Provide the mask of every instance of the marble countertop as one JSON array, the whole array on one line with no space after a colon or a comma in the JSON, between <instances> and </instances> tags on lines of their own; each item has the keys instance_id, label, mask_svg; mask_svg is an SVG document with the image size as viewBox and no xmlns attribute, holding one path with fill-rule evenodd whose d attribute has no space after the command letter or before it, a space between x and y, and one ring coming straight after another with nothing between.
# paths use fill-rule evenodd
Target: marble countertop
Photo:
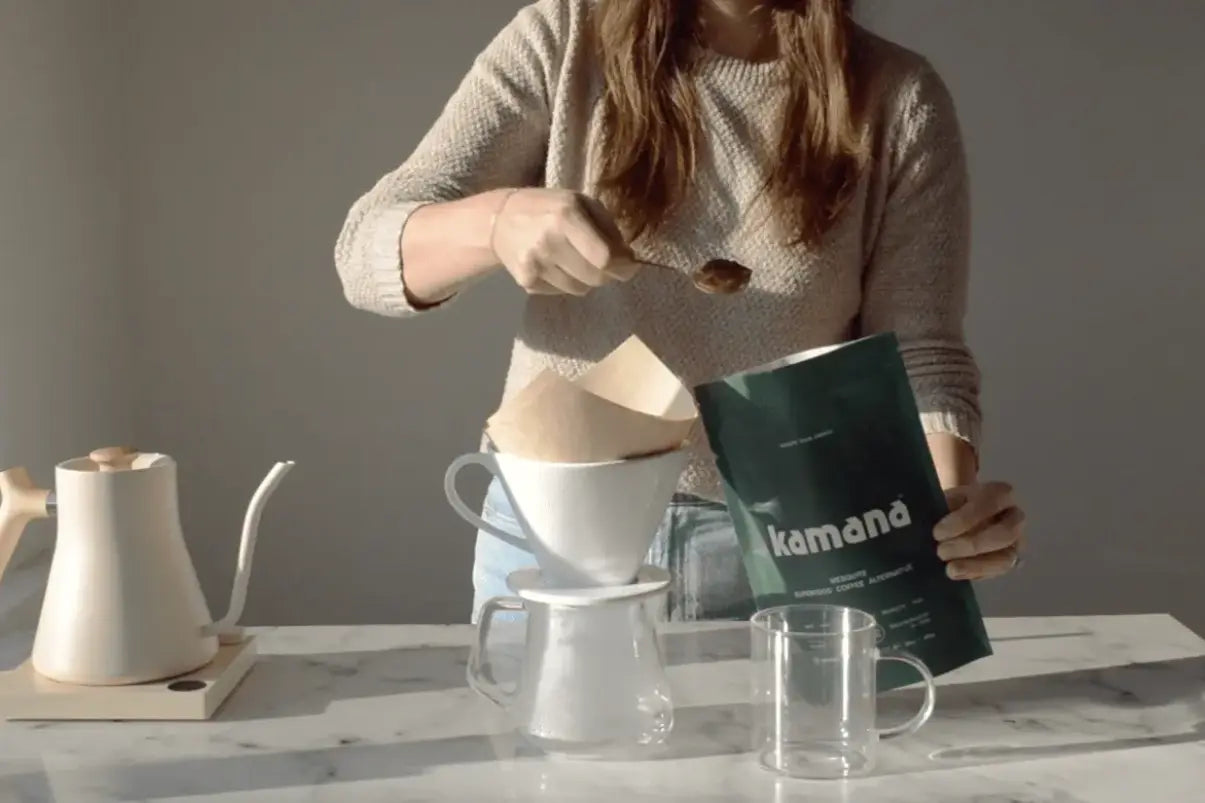
<instances>
[{"instance_id":1,"label":"marble countertop","mask_svg":"<svg viewBox=\"0 0 1205 803\"><path fill-rule=\"evenodd\" d=\"M854 801L914 803L1132 803L1137 800L1175 803L1205 800L1205 641L1166 615L989 619L996 655L940 679L937 712L918 735L884 743L877 775L848 783L782 780L757 767L747 749L747 631L734 624L672 629L665 636L678 720L667 756L652 761L625 763L556 762L537 757L510 734L503 714L465 687L464 670L472 630L466 626L293 627L257 630L260 661L213 721L194 723L0 723L0 801L82 803L121 801L263 802L268 801L608 801ZM0 608L0 668L12 667L27 655L36 596Z\"/></svg>"}]
</instances>

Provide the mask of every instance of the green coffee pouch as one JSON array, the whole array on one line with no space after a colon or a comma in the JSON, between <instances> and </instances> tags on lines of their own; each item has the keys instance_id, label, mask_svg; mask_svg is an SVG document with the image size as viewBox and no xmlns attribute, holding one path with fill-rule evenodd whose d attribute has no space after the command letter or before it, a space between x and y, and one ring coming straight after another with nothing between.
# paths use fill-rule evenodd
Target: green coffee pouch
<instances>
[{"instance_id":1,"label":"green coffee pouch","mask_svg":"<svg viewBox=\"0 0 1205 803\"><path fill-rule=\"evenodd\" d=\"M776 363L696 387L695 391L704 427L715 455L758 609L792 602L846 605L871 613L880 625L880 646L906 649L924 661L936 676L992 654L972 584L947 577L931 531L948 510L926 442L917 407L894 334L886 333L795 355ZM916 670L890 661L878 671L881 690L916 682Z\"/></svg>"}]
</instances>

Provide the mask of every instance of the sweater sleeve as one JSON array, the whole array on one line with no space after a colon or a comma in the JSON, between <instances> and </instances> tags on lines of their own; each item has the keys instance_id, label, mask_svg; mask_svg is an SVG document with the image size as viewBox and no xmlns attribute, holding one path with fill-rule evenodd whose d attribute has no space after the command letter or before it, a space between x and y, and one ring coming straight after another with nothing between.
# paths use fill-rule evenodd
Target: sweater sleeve
<instances>
[{"instance_id":1,"label":"sweater sleeve","mask_svg":"<svg viewBox=\"0 0 1205 803\"><path fill-rule=\"evenodd\" d=\"M977 364L965 341L963 325L967 301L970 240L969 191L965 151L952 97L943 81L927 63L908 81L897 101L888 151L890 160L883 211L866 270L861 318L865 334L893 330L900 341L902 355L927 433L951 433L979 449L981 414L979 398L980 378Z\"/></svg>"},{"instance_id":2,"label":"sweater sleeve","mask_svg":"<svg viewBox=\"0 0 1205 803\"><path fill-rule=\"evenodd\" d=\"M566 25L561 0L543 0L524 7L478 56L437 119L405 162L384 176L352 205L335 244L335 265L347 301L356 308L391 317L407 317L434 307L416 306L406 292L400 248L401 233L414 211L426 204L451 201L503 186L529 186L539 181L549 136L551 103Z\"/></svg>"}]
</instances>

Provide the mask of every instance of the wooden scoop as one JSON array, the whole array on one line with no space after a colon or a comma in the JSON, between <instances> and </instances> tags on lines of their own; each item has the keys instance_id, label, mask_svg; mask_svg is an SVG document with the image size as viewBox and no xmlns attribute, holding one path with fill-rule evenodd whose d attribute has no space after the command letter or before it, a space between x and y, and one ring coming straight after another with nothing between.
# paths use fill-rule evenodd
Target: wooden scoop
<instances>
[{"instance_id":1,"label":"wooden scoop","mask_svg":"<svg viewBox=\"0 0 1205 803\"><path fill-rule=\"evenodd\" d=\"M687 274L697 289L707 294L726 295L738 293L744 290L751 280L752 270L739 263L728 259L714 258ZM685 272L668 265L641 260L641 265L670 271L681 274Z\"/></svg>"}]
</instances>

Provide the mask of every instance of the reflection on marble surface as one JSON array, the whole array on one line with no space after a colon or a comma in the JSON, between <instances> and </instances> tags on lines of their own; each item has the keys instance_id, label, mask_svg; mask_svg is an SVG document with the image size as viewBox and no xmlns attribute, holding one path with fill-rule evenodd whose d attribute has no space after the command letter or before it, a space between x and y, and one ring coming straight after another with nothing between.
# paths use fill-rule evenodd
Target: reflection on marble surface
<instances>
[{"instance_id":1,"label":"reflection on marble surface","mask_svg":"<svg viewBox=\"0 0 1205 803\"><path fill-rule=\"evenodd\" d=\"M226 801L606 801L838 801L1087 803L1200 801L1205 783L1205 642L1165 615L991 620L988 625L998 654L941 678L936 715L918 735L884 743L876 776L846 783L782 780L758 768L748 753L747 634L741 626L674 627L664 638L678 710L676 730L663 756L641 763L554 762L537 755L512 736L500 712L465 688L464 667L471 630L465 627L322 627L261 630L261 660L214 721L202 723L8 723L0 725L0 801L84 803L121 800ZM30 635L10 617L0 620L0 666L18 662ZM882 698L883 721L911 713L918 691L908 688Z\"/></svg>"}]
</instances>

